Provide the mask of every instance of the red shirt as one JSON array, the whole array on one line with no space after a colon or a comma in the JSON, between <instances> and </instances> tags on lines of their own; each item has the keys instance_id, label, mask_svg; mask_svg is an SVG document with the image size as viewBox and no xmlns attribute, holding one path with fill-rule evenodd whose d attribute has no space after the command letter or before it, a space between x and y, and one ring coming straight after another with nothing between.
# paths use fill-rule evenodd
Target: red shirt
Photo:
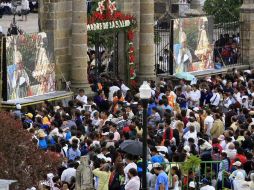
<instances>
[{"instance_id":1,"label":"red shirt","mask_svg":"<svg viewBox=\"0 0 254 190\"><path fill-rule=\"evenodd\" d=\"M220 153L221 153L223 149L220 144L213 144L212 146L213 148L216 147L218 148Z\"/></svg>"},{"instance_id":2,"label":"red shirt","mask_svg":"<svg viewBox=\"0 0 254 190\"><path fill-rule=\"evenodd\" d=\"M130 131L130 130L129 126L123 128L123 133L129 133Z\"/></svg>"},{"instance_id":3,"label":"red shirt","mask_svg":"<svg viewBox=\"0 0 254 190\"><path fill-rule=\"evenodd\" d=\"M247 160L246 156L245 156L241 154L236 154L235 159L239 159L242 164L244 164L248 161Z\"/></svg>"}]
</instances>

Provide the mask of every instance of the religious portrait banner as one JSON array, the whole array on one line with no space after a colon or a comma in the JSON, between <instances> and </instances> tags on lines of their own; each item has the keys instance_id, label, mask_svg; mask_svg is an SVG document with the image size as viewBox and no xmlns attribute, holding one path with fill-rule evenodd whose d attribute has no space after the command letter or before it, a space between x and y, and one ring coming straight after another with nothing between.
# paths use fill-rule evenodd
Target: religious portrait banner
<instances>
[{"instance_id":1,"label":"religious portrait banner","mask_svg":"<svg viewBox=\"0 0 254 190\"><path fill-rule=\"evenodd\" d=\"M213 54L213 19L210 17L194 17L190 18L184 18L174 19L173 26L173 55L174 69L174 73L187 72L201 71L205 70L214 69Z\"/></svg>"},{"instance_id":2,"label":"religious portrait banner","mask_svg":"<svg viewBox=\"0 0 254 190\"><path fill-rule=\"evenodd\" d=\"M53 48L50 44L50 35L43 32L36 34L27 34L7 37L6 42L6 48L7 78L7 100L11 100L23 98L31 96L36 96L55 91L55 65L53 62Z\"/></svg>"}]
</instances>

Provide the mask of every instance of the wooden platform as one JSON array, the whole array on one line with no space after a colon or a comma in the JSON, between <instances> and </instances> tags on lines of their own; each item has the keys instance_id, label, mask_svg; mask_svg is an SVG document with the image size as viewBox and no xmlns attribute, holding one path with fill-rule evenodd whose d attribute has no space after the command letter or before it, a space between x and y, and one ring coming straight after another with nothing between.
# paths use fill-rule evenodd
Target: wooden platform
<instances>
[{"instance_id":1,"label":"wooden platform","mask_svg":"<svg viewBox=\"0 0 254 190\"><path fill-rule=\"evenodd\" d=\"M35 96L18 99L5 101L2 101L1 107L4 108L13 108L17 105L15 104L19 104L23 107L25 107L31 105L39 104L44 102L45 100L50 101L56 101L66 99L70 99L73 97L74 93L69 91L57 91L53 92L42 95Z\"/></svg>"}]
</instances>

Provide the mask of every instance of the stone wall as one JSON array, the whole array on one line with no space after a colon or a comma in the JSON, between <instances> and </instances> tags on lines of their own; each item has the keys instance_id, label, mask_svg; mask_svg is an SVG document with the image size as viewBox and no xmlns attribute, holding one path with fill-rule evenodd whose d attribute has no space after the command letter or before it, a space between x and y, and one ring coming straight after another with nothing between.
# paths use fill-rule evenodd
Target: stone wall
<instances>
[{"instance_id":1,"label":"stone wall","mask_svg":"<svg viewBox=\"0 0 254 190\"><path fill-rule=\"evenodd\" d=\"M139 44L140 20L140 0L127 0L129 1L123 0L116 0L117 6L121 12L122 12L125 14L129 14L134 15L137 20L137 26L135 30L135 37L134 42L135 52L137 71L139 68ZM129 77L125 74L129 71L127 71L126 54L126 49L125 42L126 37L124 33L122 31L119 36L119 57L119 76L125 80L127 80L127 77Z\"/></svg>"},{"instance_id":2,"label":"stone wall","mask_svg":"<svg viewBox=\"0 0 254 190\"><path fill-rule=\"evenodd\" d=\"M71 61L71 43L72 21L72 0L39 0L40 7L39 12L39 27L41 31L52 33L53 37L53 42L54 54L54 58L56 66L56 73L57 89L59 90L63 89L65 85L65 81L70 80L70 76L71 72L70 73Z\"/></svg>"},{"instance_id":3,"label":"stone wall","mask_svg":"<svg viewBox=\"0 0 254 190\"><path fill-rule=\"evenodd\" d=\"M253 69L254 67L254 0L244 0L244 2L241 8L240 13L240 19L241 27L240 36L242 43L242 50L243 64L245 64L250 65Z\"/></svg>"}]
</instances>

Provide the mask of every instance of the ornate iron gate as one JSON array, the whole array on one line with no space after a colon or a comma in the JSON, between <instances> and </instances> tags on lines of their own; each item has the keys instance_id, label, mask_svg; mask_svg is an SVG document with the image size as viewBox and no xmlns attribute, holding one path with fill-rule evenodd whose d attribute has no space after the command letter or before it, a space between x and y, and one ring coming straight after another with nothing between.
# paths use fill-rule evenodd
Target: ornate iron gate
<instances>
[{"instance_id":1,"label":"ornate iron gate","mask_svg":"<svg viewBox=\"0 0 254 190\"><path fill-rule=\"evenodd\" d=\"M215 24L214 27L214 41L215 39L214 48L214 58L215 64L219 62L222 63L223 67L232 67L237 65L241 65L243 64L242 57L242 42L240 38L240 22L238 21L233 21L235 22L223 23Z\"/></svg>"},{"instance_id":2,"label":"ornate iron gate","mask_svg":"<svg viewBox=\"0 0 254 190\"><path fill-rule=\"evenodd\" d=\"M172 21L168 20L170 21L162 22L158 23L155 27L155 70L157 75L162 74L173 74L173 65L172 58L173 54L172 39L172 29L171 24L172 26Z\"/></svg>"},{"instance_id":3,"label":"ornate iron gate","mask_svg":"<svg viewBox=\"0 0 254 190\"><path fill-rule=\"evenodd\" d=\"M88 47L89 51L88 53L90 58L89 68L88 73L89 71L89 78L91 83L95 82L95 78L97 83L99 81L99 77L104 74L109 76L110 78L114 78L118 77L118 32L108 33L110 32L106 32L104 33L94 33L89 34L88 40L89 48Z\"/></svg>"}]
</instances>

